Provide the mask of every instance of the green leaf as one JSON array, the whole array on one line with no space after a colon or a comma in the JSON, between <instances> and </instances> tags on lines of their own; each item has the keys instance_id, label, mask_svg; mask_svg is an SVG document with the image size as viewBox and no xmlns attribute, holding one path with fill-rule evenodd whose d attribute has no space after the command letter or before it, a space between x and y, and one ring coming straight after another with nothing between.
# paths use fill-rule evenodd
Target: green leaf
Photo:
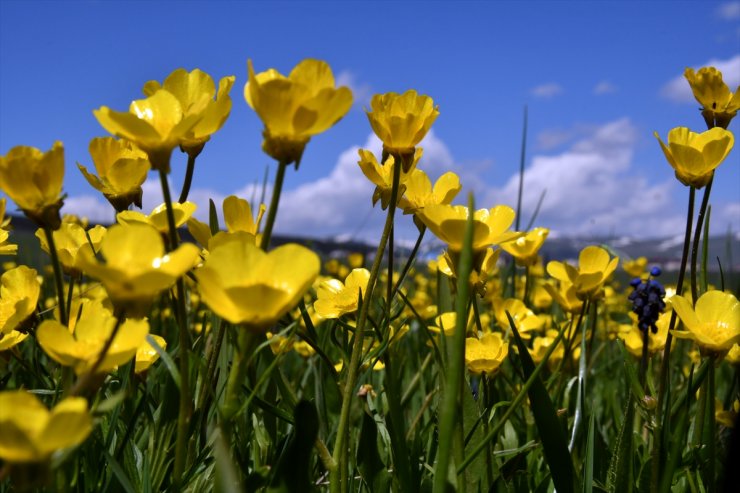
<instances>
[{"instance_id":1,"label":"green leaf","mask_svg":"<svg viewBox=\"0 0 740 493\"><path fill-rule=\"evenodd\" d=\"M102 451L105 456L107 460L107 464L112 470L116 478L123 489L128 493L136 493L136 491L121 465L116 461L114 457L109 454L104 448Z\"/></svg>"},{"instance_id":2,"label":"green leaf","mask_svg":"<svg viewBox=\"0 0 740 493\"><path fill-rule=\"evenodd\" d=\"M617 439L607 475L607 491L613 493L618 493L626 491L632 491L633 481L632 477L633 473L632 467L633 453L633 427L635 411L635 396L630 392L626 407L625 414L625 418L622 423Z\"/></svg>"},{"instance_id":3,"label":"green leaf","mask_svg":"<svg viewBox=\"0 0 740 493\"><path fill-rule=\"evenodd\" d=\"M364 411L357 452L357 464L363 479L368 487L369 491L389 491L390 487L390 476L385 465L382 460L378 451L377 426L374 418L368 413Z\"/></svg>"},{"instance_id":4,"label":"green leaf","mask_svg":"<svg viewBox=\"0 0 740 493\"><path fill-rule=\"evenodd\" d=\"M270 487L269 492L302 493L311 490L310 469L313 446L319 432L319 416L313 404L302 399L295 407L294 414L295 427L277 463Z\"/></svg>"},{"instance_id":5,"label":"green leaf","mask_svg":"<svg viewBox=\"0 0 740 493\"><path fill-rule=\"evenodd\" d=\"M583 493L592 493L593 487L594 452L595 419L594 414L591 414L589 422L589 428L586 447L583 480L583 487L582 489Z\"/></svg>"},{"instance_id":6,"label":"green leaf","mask_svg":"<svg viewBox=\"0 0 740 493\"><path fill-rule=\"evenodd\" d=\"M181 378L177 366L171 357L157 342L151 335L147 335L146 340L159 355L178 389L179 390L181 386Z\"/></svg>"}]
</instances>

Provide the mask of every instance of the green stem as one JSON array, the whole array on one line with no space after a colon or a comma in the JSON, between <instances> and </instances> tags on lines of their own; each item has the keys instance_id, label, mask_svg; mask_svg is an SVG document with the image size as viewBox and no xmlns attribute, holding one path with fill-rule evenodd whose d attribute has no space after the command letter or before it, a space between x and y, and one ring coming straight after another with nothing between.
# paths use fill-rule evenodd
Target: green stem
<instances>
[{"instance_id":1,"label":"green stem","mask_svg":"<svg viewBox=\"0 0 740 493\"><path fill-rule=\"evenodd\" d=\"M237 342L227 383L224 404L221 414L227 430L231 428L230 423L241 407L240 401L241 387L247 362L256 340L256 335L244 328L237 328L238 332L237 337Z\"/></svg>"},{"instance_id":2,"label":"green stem","mask_svg":"<svg viewBox=\"0 0 740 493\"><path fill-rule=\"evenodd\" d=\"M716 392L715 373L716 355L709 356L708 395L708 416L704 419L708 419L709 436L707 437L707 449L708 455L706 481L708 493L715 493L717 490L717 481L715 477L716 465L716 424L715 413L716 409L715 398Z\"/></svg>"},{"instance_id":3,"label":"green stem","mask_svg":"<svg viewBox=\"0 0 740 493\"><path fill-rule=\"evenodd\" d=\"M64 283L62 270L55 244L53 236L53 231L48 226L43 228L45 233L54 272L60 318L60 322L65 326L68 324L68 320L64 292Z\"/></svg>"},{"instance_id":4,"label":"green stem","mask_svg":"<svg viewBox=\"0 0 740 493\"><path fill-rule=\"evenodd\" d=\"M184 203L187 199L191 187L195 164L196 159L195 155L188 154L188 159L187 164L186 173L183 185L178 201L180 204Z\"/></svg>"},{"instance_id":5,"label":"green stem","mask_svg":"<svg viewBox=\"0 0 740 493\"><path fill-rule=\"evenodd\" d=\"M426 231L426 226L422 226L422 228L414 246L407 260L393 289L390 299L392 301L406 277L415 259Z\"/></svg>"},{"instance_id":6,"label":"green stem","mask_svg":"<svg viewBox=\"0 0 740 493\"><path fill-rule=\"evenodd\" d=\"M697 273L697 263L698 253L704 219L706 214L713 181L713 175L704 189L702 200L697 218L697 222L695 227L692 247L691 252L691 267L690 272L692 299L692 303L695 305L698 298Z\"/></svg>"},{"instance_id":7,"label":"green stem","mask_svg":"<svg viewBox=\"0 0 740 493\"><path fill-rule=\"evenodd\" d=\"M397 165L394 168L393 183L390 202L384 227L371 269L367 286L356 327L346 382L342 390L342 404L333 453L333 460L339 466L334 470L330 471L330 493L345 493L348 487L346 483L348 463L347 465L346 443L349 430L349 417L354 388L356 384L363 345L365 327L374 289L382 262L383 256L393 223L399 187L401 166Z\"/></svg>"},{"instance_id":8,"label":"green stem","mask_svg":"<svg viewBox=\"0 0 740 493\"><path fill-rule=\"evenodd\" d=\"M105 342L97 358L91 367L89 371L84 374L71 389L69 395L72 396L77 396L82 395L87 388L103 362L122 324L123 324L124 316L122 311L116 314L116 322L108 338Z\"/></svg>"},{"instance_id":9,"label":"green stem","mask_svg":"<svg viewBox=\"0 0 740 493\"><path fill-rule=\"evenodd\" d=\"M269 248L272 232L276 218L281 192L283 186L286 169L289 163L281 161L278 164L278 168L272 193L270 206L268 212L264 230L262 234L261 249L266 250Z\"/></svg>"}]
</instances>

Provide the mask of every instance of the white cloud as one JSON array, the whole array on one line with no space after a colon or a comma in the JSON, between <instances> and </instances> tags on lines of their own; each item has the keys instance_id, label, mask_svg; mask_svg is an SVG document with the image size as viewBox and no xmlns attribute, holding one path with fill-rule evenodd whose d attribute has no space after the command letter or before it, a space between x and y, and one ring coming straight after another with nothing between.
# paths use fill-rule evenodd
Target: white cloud
<instances>
[{"instance_id":1,"label":"white cloud","mask_svg":"<svg viewBox=\"0 0 740 493\"><path fill-rule=\"evenodd\" d=\"M602 95L614 93L618 90L617 86L612 83L605 80L600 82L594 87L593 92L596 95Z\"/></svg>"},{"instance_id":2,"label":"white cloud","mask_svg":"<svg viewBox=\"0 0 740 493\"><path fill-rule=\"evenodd\" d=\"M360 108L365 107L369 107L369 103L372 95L372 88L369 84L358 82L356 74L349 70L343 70L335 77L336 87L345 86L349 87L353 94L353 105Z\"/></svg>"},{"instance_id":3,"label":"white cloud","mask_svg":"<svg viewBox=\"0 0 740 493\"><path fill-rule=\"evenodd\" d=\"M115 216L114 209L106 200L101 197L89 195L81 195L66 198L62 210L62 214L71 214L88 218L91 223L109 224L113 222Z\"/></svg>"},{"instance_id":4,"label":"white cloud","mask_svg":"<svg viewBox=\"0 0 740 493\"><path fill-rule=\"evenodd\" d=\"M733 91L740 83L740 53L731 58L726 60L712 59L698 67L694 67L697 71L700 67L713 66L722 72L724 81ZM675 102L688 103L696 103L689 85L683 75L678 75L672 79L661 88L660 95Z\"/></svg>"},{"instance_id":5,"label":"white cloud","mask_svg":"<svg viewBox=\"0 0 740 493\"><path fill-rule=\"evenodd\" d=\"M535 97L548 99L560 94L563 92L563 87L556 83L545 83L534 88L529 92Z\"/></svg>"},{"instance_id":6,"label":"white cloud","mask_svg":"<svg viewBox=\"0 0 740 493\"><path fill-rule=\"evenodd\" d=\"M724 20L730 21L740 19L740 1L733 1L720 4L717 8L715 12L716 16Z\"/></svg>"}]
</instances>

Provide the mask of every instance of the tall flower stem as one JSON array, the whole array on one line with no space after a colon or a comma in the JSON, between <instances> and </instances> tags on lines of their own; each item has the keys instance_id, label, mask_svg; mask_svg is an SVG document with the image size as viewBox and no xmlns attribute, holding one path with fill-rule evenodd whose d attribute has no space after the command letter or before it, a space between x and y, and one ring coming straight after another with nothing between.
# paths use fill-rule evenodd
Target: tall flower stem
<instances>
[{"instance_id":1,"label":"tall flower stem","mask_svg":"<svg viewBox=\"0 0 740 493\"><path fill-rule=\"evenodd\" d=\"M188 158L185 178L184 181L180 196L179 197L178 202L182 204L186 201L191 187L195 164L196 156L188 153Z\"/></svg>"},{"instance_id":2,"label":"tall flower stem","mask_svg":"<svg viewBox=\"0 0 740 493\"><path fill-rule=\"evenodd\" d=\"M670 365L670 353L672 342L672 332L676 325L677 315L674 309L671 315L668 332L664 349L659 378L655 425L653 429L653 447L651 453L652 462L651 479L651 491L656 491L660 483L662 436L662 421L664 400ZM676 288L676 295L681 295L683 291L683 284L689 253L693 220L696 189L691 185L689 193L684 243Z\"/></svg>"},{"instance_id":3,"label":"tall flower stem","mask_svg":"<svg viewBox=\"0 0 740 493\"><path fill-rule=\"evenodd\" d=\"M400 287L404 281L415 259L426 231L426 226L422 226L419 235L413 248L399 276L398 280L395 284L391 295L390 300L394 298Z\"/></svg>"},{"instance_id":4,"label":"tall flower stem","mask_svg":"<svg viewBox=\"0 0 740 493\"><path fill-rule=\"evenodd\" d=\"M289 163L284 161L278 161L278 168L272 192L271 200L264 229L262 235L261 249L266 250L269 248L272 232L276 218L281 192L283 186L286 169Z\"/></svg>"},{"instance_id":5,"label":"tall flower stem","mask_svg":"<svg viewBox=\"0 0 740 493\"><path fill-rule=\"evenodd\" d=\"M52 229L47 226L43 227L46 238L53 267L57 293L58 305L60 316L60 320L63 325L67 325L68 321L66 305L66 301L64 295L64 283L62 270L55 244Z\"/></svg>"},{"instance_id":6,"label":"tall flower stem","mask_svg":"<svg viewBox=\"0 0 740 493\"><path fill-rule=\"evenodd\" d=\"M342 404L333 453L333 460L339 466L330 472L330 493L346 493L349 485L342 479L347 477L347 458L346 449L349 430L349 418L354 388L357 382L359 366L362 353L365 328L373 293L375 287L392 226L397 202L401 165L394 165L391 198L384 227L371 269L367 286L357 323L347 377L342 392Z\"/></svg>"},{"instance_id":7,"label":"tall flower stem","mask_svg":"<svg viewBox=\"0 0 740 493\"><path fill-rule=\"evenodd\" d=\"M706 214L713 181L713 175L704 189L702 200L697 218L697 222L695 227L691 252L691 259L690 274L692 298L692 303L695 304L698 298L697 273L697 259L703 224Z\"/></svg>"},{"instance_id":8,"label":"tall flower stem","mask_svg":"<svg viewBox=\"0 0 740 493\"><path fill-rule=\"evenodd\" d=\"M84 374L84 376L79 379L69 393L70 396L75 396L82 395L90 383L100 367L112 345L114 340L117 335L120 328L123 323L125 315L123 311L119 311L115 314L116 318L116 322L109 336L105 342L97 358L91 367L89 371Z\"/></svg>"},{"instance_id":9,"label":"tall flower stem","mask_svg":"<svg viewBox=\"0 0 740 493\"><path fill-rule=\"evenodd\" d=\"M716 465L716 453L715 432L716 428L715 415L716 409L715 400L716 394L715 371L717 356L711 355L708 362L709 366L708 371L708 415L704 418L709 420L709 434L707 443L708 455L706 478L706 482L708 486L708 493L715 493L717 490L717 482L715 477Z\"/></svg>"}]
</instances>

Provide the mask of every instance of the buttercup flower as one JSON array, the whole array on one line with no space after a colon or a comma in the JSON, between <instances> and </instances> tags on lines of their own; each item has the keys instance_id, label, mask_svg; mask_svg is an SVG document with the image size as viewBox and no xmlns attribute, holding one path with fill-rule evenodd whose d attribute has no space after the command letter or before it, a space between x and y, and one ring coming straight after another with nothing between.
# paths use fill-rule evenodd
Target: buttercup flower
<instances>
[{"instance_id":1,"label":"buttercup flower","mask_svg":"<svg viewBox=\"0 0 740 493\"><path fill-rule=\"evenodd\" d=\"M96 138L90 142L89 149L98 176L89 173L86 167L78 163L78 167L92 187L100 191L118 212L126 210L132 203L141 209L143 192L141 186L144 182L150 169L150 164L146 153L138 148L130 141L117 139L110 137Z\"/></svg>"},{"instance_id":2,"label":"buttercup flower","mask_svg":"<svg viewBox=\"0 0 740 493\"><path fill-rule=\"evenodd\" d=\"M425 172L419 169L413 169L405 182L405 192L399 201L398 206L402 208L405 214L415 214L429 205L445 205L450 204L462 188L459 177L454 172L447 172L441 176L435 183L433 187L429 178Z\"/></svg>"},{"instance_id":3,"label":"buttercup flower","mask_svg":"<svg viewBox=\"0 0 740 493\"><path fill-rule=\"evenodd\" d=\"M373 153L364 149L359 149L360 160L358 163L363 173L376 187L372 197L373 207L380 199L382 209L386 210L391 199L395 158L390 154L382 165L378 163ZM401 169L399 184L398 196L399 200L406 188L405 183L409 176L409 172ZM414 152L413 163L410 170L414 170L417 163L423 153L423 149L419 148Z\"/></svg>"},{"instance_id":4,"label":"buttercup flower","mask_svg":"<svg viewBox=\"0 0 740 493\"><path fill-rule=\"evenodd\" d=\"M136 350L135 359L135 373L139 374L148 370L154 362L156 362L159 358L159 354L149 342L145 340L143 344ZM160 336L152 334L150 335L162 349L166 349L167 345L166 340Z\"/></svg>"},{"instance_id":5,"label":"buttercup flower","mask_svg":"<svg viewBox=\"0 0 740 493\"><path fill-rule=\"evenodd\" d=\"M634 278L641 277L645 272L648 261L646 257L642 256L635 259L627 260L622 263L622 267L625 272Z\"/></svg>"},{"instance_id":6,"label":"buttercup flower","mask_svg":"<svg viewBox=\"0 0 740 493\"><path fill-rule=\"evenodd\" d=\"M326 62L307 58L294 67L287 78L273 68L255 75L251 60L248 61L249 80L244 89L244 95L247 102L256 112L265 125L263 147L264 152L282 163L299 162L305 146L312 136L322 133L335 124L345 115L352 105L352 94L348 87L335 88L335 81L330 67Z\"/></svg>"},{"instance_id":7,"label":"buttercup flower","mask_svg":"<svg viewBox=\"0 0 740 493\"><path fill-rule=\"evenodd\" d=\"M489 209L481 209L474 212L473 219L473 236L472 249L476 251L483 250L490 246L500 244L517 238L520 234L508 230L514 220L515 214L514 210L503 204ZM429 205L424 208L418 216L424 223L439 239L447 244L450 250L458 252L462 250L465 230L469 212L467 207L463 206L441 205Z\"/></svg>"},{"instance_id":8,"label":"buttercup flower","mask_svg":"<svg viewBox=\"0 0 740 493\"><path fill-rule=\"evenodd\" d=\"M471 338L466 338L465 355L465 359L468 370L473 374L478 374L485 373L489 375L493 374L500 366L508 354L508 345L503 339L501 333L487 333L479 339Z\"/></svg>"},{"instance_id":9,"label":"buttercup flower","mask_svg":"<svg viewBox=\"0 0 740 493\"><path fill-rule=\"evenodd\" d=\"M517 330L523 339L530 339L532 331L540 331L543 327L544 321L535 315L521 300L514 298L508 298L495 306L494 313L499 327L505 332L510 330L510 324L506 315L506 311L510 314L516 325Z\"/></svg>"},{"instance_id":10,"label":"buttercup flower","mask_svg":"<svg viewBox=\"0 0 740 493\"><path fill-rule=\"evenodd\" d=\"M733 294L715 290L704 293L696 302L696 306L692 308L690 301L681 296L676 295L671 298L671 304L687 330L673 332L676 337L694 340L703 350L714 353L723 353L729 351L735 343L740 343L740 304Z\"/></svg>"},{"instance_id":11,"label":"buttercup flower","mask_svg":"<svg viewBox=\"0 0 740 493\"><path fill-rule=\"evenodd\" d=\"M57 229L62 221L59 212L63 204L62 187L64 172L64 151L62 143L57 141L49 151L45 153L35 147L21 146L14 147L5 155L0 157L0 189L9 196L28 217L42 227Z\"/></svg>"},{"instance_id":12,"label":"buttercup flower","mask_svg":"<svg viewBox=\"0 0 740 493\"><path fill-rule=\"evenodd\" d=\"M13 255L17 253L18 246L8 242L9 236L8 228L9 228L10 219L5 217L6 203L6 199L2 198L0 201L0 255Z\"/></svg>"},{"instance_id":13,"label":"buttercup flower","mask_svg":"<svg viewBox=\"0 0 740 493\"><path fill-rule=\"evenodd\" d=\"M684 74L690 85L695 98L702 106L702 113L709 127L719 126L726 129L740 107L740 86L736 88L734 94L724 82L722 73L714 67L703 67L696 73L693 68L686 68Z\"/></svg>"},{"instance_id":14,"label":"buttercup flower","mask_svg":"<svg viewBox=\"0 0 740 493\"><path fill-rule=\"evenodd\" d=\"M163 203L153 209L148 216L142 213L135 211L123 211L118 213L116 217L118 222L125 225L140 224L146 224L152 226L165 235L169 230L167 218L166 204ZM172 204L175 226L177 229L188 221L197 208L196 204L192 202L187 202L181 203L173 202Z\"/></svg>"},{"instance_id":15,"label":"buttercup flower","mask_svg":"<svg viewBox=\"0 0 740 493\"><path fill-rule=\"evenodd\" d=\"M0 392L0 458L10 463L18 463L41 462L47 460L52 453L57 450L78 445L84 441L92 430L92 419L88 411L87 402L83 397L70 397L61 401L50 411L32 394L22 390Z\"/></svg>"},{"instance_id":16,"label":"buttercup flower","mask_svg":"<svg viewBox=\"0 0 740 493\"><path fill-rule=\"evenodd\" d=\"M366 112L371 126L376 135L383 141L384 150L391 154L404 155L412 154L415 148L428 132L439 114L438 107L435 107L431 97L424 95L419 95L415 90L409 90L402 94L394 93L378 94L373 97L370 103L372 109Z\"/></svg>"},{"instance_id":17,"label":"buttercup flower","mask_svg":"<svg viewBox=\"0 0 740 493\"><path fill-rule=\"evenodd\" d=\"M262 203L258 210L256 220L253 216L251 206L247 200L232 195L225 198L222 205L224 221L226 225L228 233L243 232L250 234L255 238L255 243L258 244L262 236L258 234L260 224L265 211L265 207ZM210 248L211 239L220 235L213 236L209 225L192 217L187 220L188 230L199 243L206 248Z\"/></svg>"},{"instance_id":18,"label":"buttercup flower","mask_svg":"<svg viewBox=\"0 0 740 493\"><path fill-rule=\"evenodd\" d=\"M116 323L116 317L98 301L83 300L71 314L68 328L55 320L44 320L37 330L37 339L43 350L53 359L62 365L72 367L78 376L90 371L97 360ZM146 320L127 319L123 322L97 371L101 373L108 372L129 361L135 356L139 347L143 345L150 326Z\"/></svg>"},{"instance_id":19,"label":"buttercup flower","mask_svg":"<svg viewBox=\"0 0 740 493\"><path fill-rule=\"evenodd\" d=\"M0 336L8 334L15 329L35 312L38 301L41 287L38 279L36 270L23 266L19 266L4 272L0 278Z\"/></svg>"},{"instance_id":20,"label":"buttercup flower","mask_svg":"<svg viewBox=\"0 0 740 493\"><path fill-rule=\"evenodd\" d=\"M310 287L318 275L320 267L319 257L307 248L293 244L283 245L267 253L258 248L249 234L237 232L225 238L223 242L213 248L203 266L195 271L203 301L219 316L234 324L241 324L251 330L264 332L292 308Z\"/></svg>"},{"instance_id":21,"label":"buttercup flower","mask_svg":"<svg viewBox=\"0 0 740 493\"><path fill-rule=\"evenodd\" d=\"M549 229L545 228L536 228L513 241L501 244L501 248L514 257L517 263L521 265L534 265L537 261L537 255L549 233Z\"/></svg>"},{"instance_id":22,"label":"buttercup flower","mask_svg":"<svg viewBox=\"0 0 740 493\"><path fill-rule=\"evenodd\" d=\"M166 252L161 234L151 226L142 224L116 225L109 228L101 244L101 251L106 263L100 262L90 251L81 250L78 261L84 272L103 283L115 307L126 311L126 315L137 318L144 316L157 295L173 286L177 279L194 266L199 257L199 249L192 243L183 243L174 251Z\"/></svg>"},{"instance_id":23,"label":"buttercup flower","mask_svg":"<svg viewBox=\"0 0 740 493\"><path fill-rule=\"evenodd\" d=\"M685 185L700 188L704 187L712 177L715 169L722 163L734 145L734 137L732 133L720 127L716 127L701 133L695 133L684 127L678 127L671 130L668 135L668 145L666 146L655 131L654 135L659 141L666 158L675 171L676 178Z\"/></svg>"},{"instance_id":24,"label":"buttercup flower","mask_svg":"<svg viewBox=\"0 0 740 493\"><path fill-rule=\"evenodd\" d=\"M8 333L4 334L0 333L0 351L4 351L12 348L17 345L28 337L29 333L24 333L16 330L12 330Z\"/></svg>"},{"instance_id":25,"label":"buttercup flower","mask_svg":"<svg viewBox=\"0 0 740 493\"><path fill-rule=\"evenodd\" d=\"M636 357L641 357L642 353L643 345L644 332L638 325L637 317L631 314L631 318L634 320L632 324L620 327L620 332L616 335L624 341L625 347L630 353ZM660 315L656 323L657 332L648 331L648 353L652 355L664 349L668 333L669 323L670 325L671 312L667 312Z\"/></svg>"},{"instance_id":26,"label":"buttercup flower","mask_svg":"<svg viewBox=\"0 0 740 493\"><path fill-rule=\"evenodd\" d=\"M314 304L314 309L319 316L325 319L329 319L338 318L345 314L355 312L358 308L360 292L364 297L370 275L367 269L361 268L352 270L343 283L336 279L330 279L321 283L317 291L317 300Z\"/></svg>"},{"instance_id":27,"label":"buttercup flower","mask_svg":"<svg viewBox=\"0 0 740 493\"><path fill-rule=\"evenodd\" d=\"M578 270L566 262L550 261L547 266L547 272L562 283L573 285L575 293L579 299L592 299L599 296L604 283L615 270L619 261L618 257L611 259L607 251L597 246L587 246L579 253L579 265Z\"/></svg>"},{"instance_id":28,"label":"buttercup flower","mask_svg":"<svg viewBox=\"0 0 740 493\"><path fill-rule=\"evenodd\" d=\"M208 74L198 69L189 72L182 68L178 68L169 75L162 84L154 80L148 81L144 86L143 91L146 96L150 97L160 90L164 90L176 97L182 109L184 119L194 115L198 117L197 123L186 131L179 140L180 147L190 155L194 157L198 155L212 134L218 131L223 125L230 113L232 103L229 93L235 80L234 76L223 77L219 82L217 93L213 78Z\"/></svg>"},{"instance_id":29,"label":"buttercup flower","mask_svg":"<svg viewBox=\"0 0 740 493\"><path fill-rule=\"evenodd\" d=\"M98 251L101 242L107 230L102 226L98 225L87 231L81 226L76 223L63 221L60 228L52 233L59 260L66 273L78 278L81 273L81 267L78 262L78 255L81 250L90 250L93 255ZM42 229L36 230L36 236L39 240L42 248L45 252L49 253L49 248L46 236Z\"/></svg>"}]
</instances>

